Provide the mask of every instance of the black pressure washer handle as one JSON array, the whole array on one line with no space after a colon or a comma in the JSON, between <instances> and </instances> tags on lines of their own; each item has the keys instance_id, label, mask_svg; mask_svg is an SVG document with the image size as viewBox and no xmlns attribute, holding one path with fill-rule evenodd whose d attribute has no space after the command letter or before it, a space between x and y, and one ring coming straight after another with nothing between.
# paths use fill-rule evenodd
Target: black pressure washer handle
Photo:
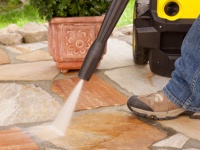
<instances>
[{"instance_id":1,"label":"black pressure washer handle","mask_svg":"<svg viewBox=\"0 0 200 150\"><path fill-rule=\"evenodd\" d=\"M96 39L91 46L85 58L82 66L80 70L78 75L81 79L89 81L88 80L90 79L102 57L106 43L113 30L122 14L125 8L129 1L130 0L112 0L110 7L106 14L99 32L97 37Z\"/></svg>"}]
</instances>

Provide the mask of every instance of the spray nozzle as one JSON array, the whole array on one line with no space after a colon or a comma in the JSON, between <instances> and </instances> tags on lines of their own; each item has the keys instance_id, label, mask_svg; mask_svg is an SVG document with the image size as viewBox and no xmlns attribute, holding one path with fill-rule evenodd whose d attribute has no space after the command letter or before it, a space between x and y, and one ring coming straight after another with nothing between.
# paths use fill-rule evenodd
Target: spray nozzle
<instances>
[{"instance_id":1,"label":"spray nozzle","mask_svg":"<svg viewBox=\"0 0 200 150\"><path fill-rule=\"evenodd\" d=\"M88 80L90 79L96 68L101 59L107 41L117 23L123 12L129 0L112 0L111 4L107 13L106 14L99 32L97 37L96 39L91 46L85 58L82 66L78 75L81 79L89 81Z\"/></svg>"}]
</instances>

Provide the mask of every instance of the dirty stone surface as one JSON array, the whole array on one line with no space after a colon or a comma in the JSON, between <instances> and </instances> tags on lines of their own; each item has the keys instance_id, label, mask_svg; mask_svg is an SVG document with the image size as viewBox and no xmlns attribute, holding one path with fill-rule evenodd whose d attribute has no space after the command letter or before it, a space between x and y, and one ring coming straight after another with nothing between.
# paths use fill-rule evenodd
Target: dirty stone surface
<instances>
[{"instance_id":1,"label":"dirty stone surface","mask_svg":"<svg viewBox=\"0 0 200 150\"><path fill-rule=\"evenodd\" d=\"M72 120L68 129L64 136L60 136L57 131L53 126L53 122L67 100L70 94L79 81L78 74L78 70L73 70L63 74L56 67L55 63L49 54L48 49L48 42L43 40L47 37L39 39L37 35L33 44L31 40L35 38L27 39L28 43L17 43L14 45L8 45L8 43L0 44L0 149L5 150L68 150L149 150L200 150L200 137L198 133L200 124L199 120L193 120L186 116L180 117L177 119L165 121L156 121L150 120L136 116L129 111L126 105L127 99L133 95L140 95L152 93L163 88L170 79L153 74L150 70L148 65L140 66L134 64L132 56L132 26L128 26L114 31L108 42L108 50L105 56L89 82L84 82L82 90L73 115ZM12 33L20 33L18 27L13 25L0 32L0 33L12 37ZM31 24L37 33L37 25ZM46 35L46 29L42 26L38 27L44 29ZM36 33L28 33L32 36ZM27 33L31 31L23 31ZM23 29L26 30L26 25Z\"/></svg>"}]
</instances>

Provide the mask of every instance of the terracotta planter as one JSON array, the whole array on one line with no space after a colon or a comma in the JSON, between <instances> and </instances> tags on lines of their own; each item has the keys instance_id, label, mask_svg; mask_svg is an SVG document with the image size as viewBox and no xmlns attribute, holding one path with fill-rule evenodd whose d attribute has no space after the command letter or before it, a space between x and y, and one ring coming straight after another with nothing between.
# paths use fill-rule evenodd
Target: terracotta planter
<instances>
[{"instance_id":1,"label":"terracotta planter","mask_svg":"<svg viewBox=\"0 0 200 150\"><path fill-rule=\"evenodd\" d=\"M54 60L56 63L57 68L61 70L61 72L67 72L68 70L79 69L81 68L84 59L91 45L96 38L102 23L104 16L97 16L93 17L78 17L58 18L54 18L50 21L49 26L48 35L49 51L51 56L53 56ZM106 51L106 47L104 53L104 55Z\"/></svg>"}]
</instances>

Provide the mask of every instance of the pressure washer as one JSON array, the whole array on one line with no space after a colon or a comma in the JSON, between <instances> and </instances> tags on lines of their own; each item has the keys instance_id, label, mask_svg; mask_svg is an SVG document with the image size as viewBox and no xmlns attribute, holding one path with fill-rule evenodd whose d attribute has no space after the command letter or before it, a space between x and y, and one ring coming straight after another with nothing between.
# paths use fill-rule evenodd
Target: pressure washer
<instances>
[{"instance_id":1,"label":"pressure washer","mask_svg":"<svg viewBox=\"0 0 200 150\"><path fill-rule=\"evenodd\" d=\"M174 69L174 63L181 55L181 48L182 42L189 29L192 25L194 21L200 13L200 9L199 8L200 4L200 0L194 0L190 1L186 0L135 0L133 30L133 52L134 62L137 64L144 65L149 64L151 71L159 75L164 76L170 77L172 72ZM112 0L110 7L106 14L100 30L98 35L96 39L90 48L87 54L79 73L79 77L85 80L89 80L91 76L95 70L98 64L101 59L107 39L108 39L122 14L129 0Z\"/></svg>"},{"instance_id":2,"label":"pressure washer","mask_svg":"<svg viewBox=\"0 0 200 150\"><path fill-rule=\"evenodd\" d=\"M200 9L199 8L200 4L200 0L194 0L190 1L186 0L136 0L135 3L134 17L133 36L133 52L134 62L137 64L145 65L149 63L151 71L158 75L170 77L173 70L175 69L174 64L177 59L181 56L181 46L185 36L195 20L200 13Z\"/></svg>"}]
</instances>

